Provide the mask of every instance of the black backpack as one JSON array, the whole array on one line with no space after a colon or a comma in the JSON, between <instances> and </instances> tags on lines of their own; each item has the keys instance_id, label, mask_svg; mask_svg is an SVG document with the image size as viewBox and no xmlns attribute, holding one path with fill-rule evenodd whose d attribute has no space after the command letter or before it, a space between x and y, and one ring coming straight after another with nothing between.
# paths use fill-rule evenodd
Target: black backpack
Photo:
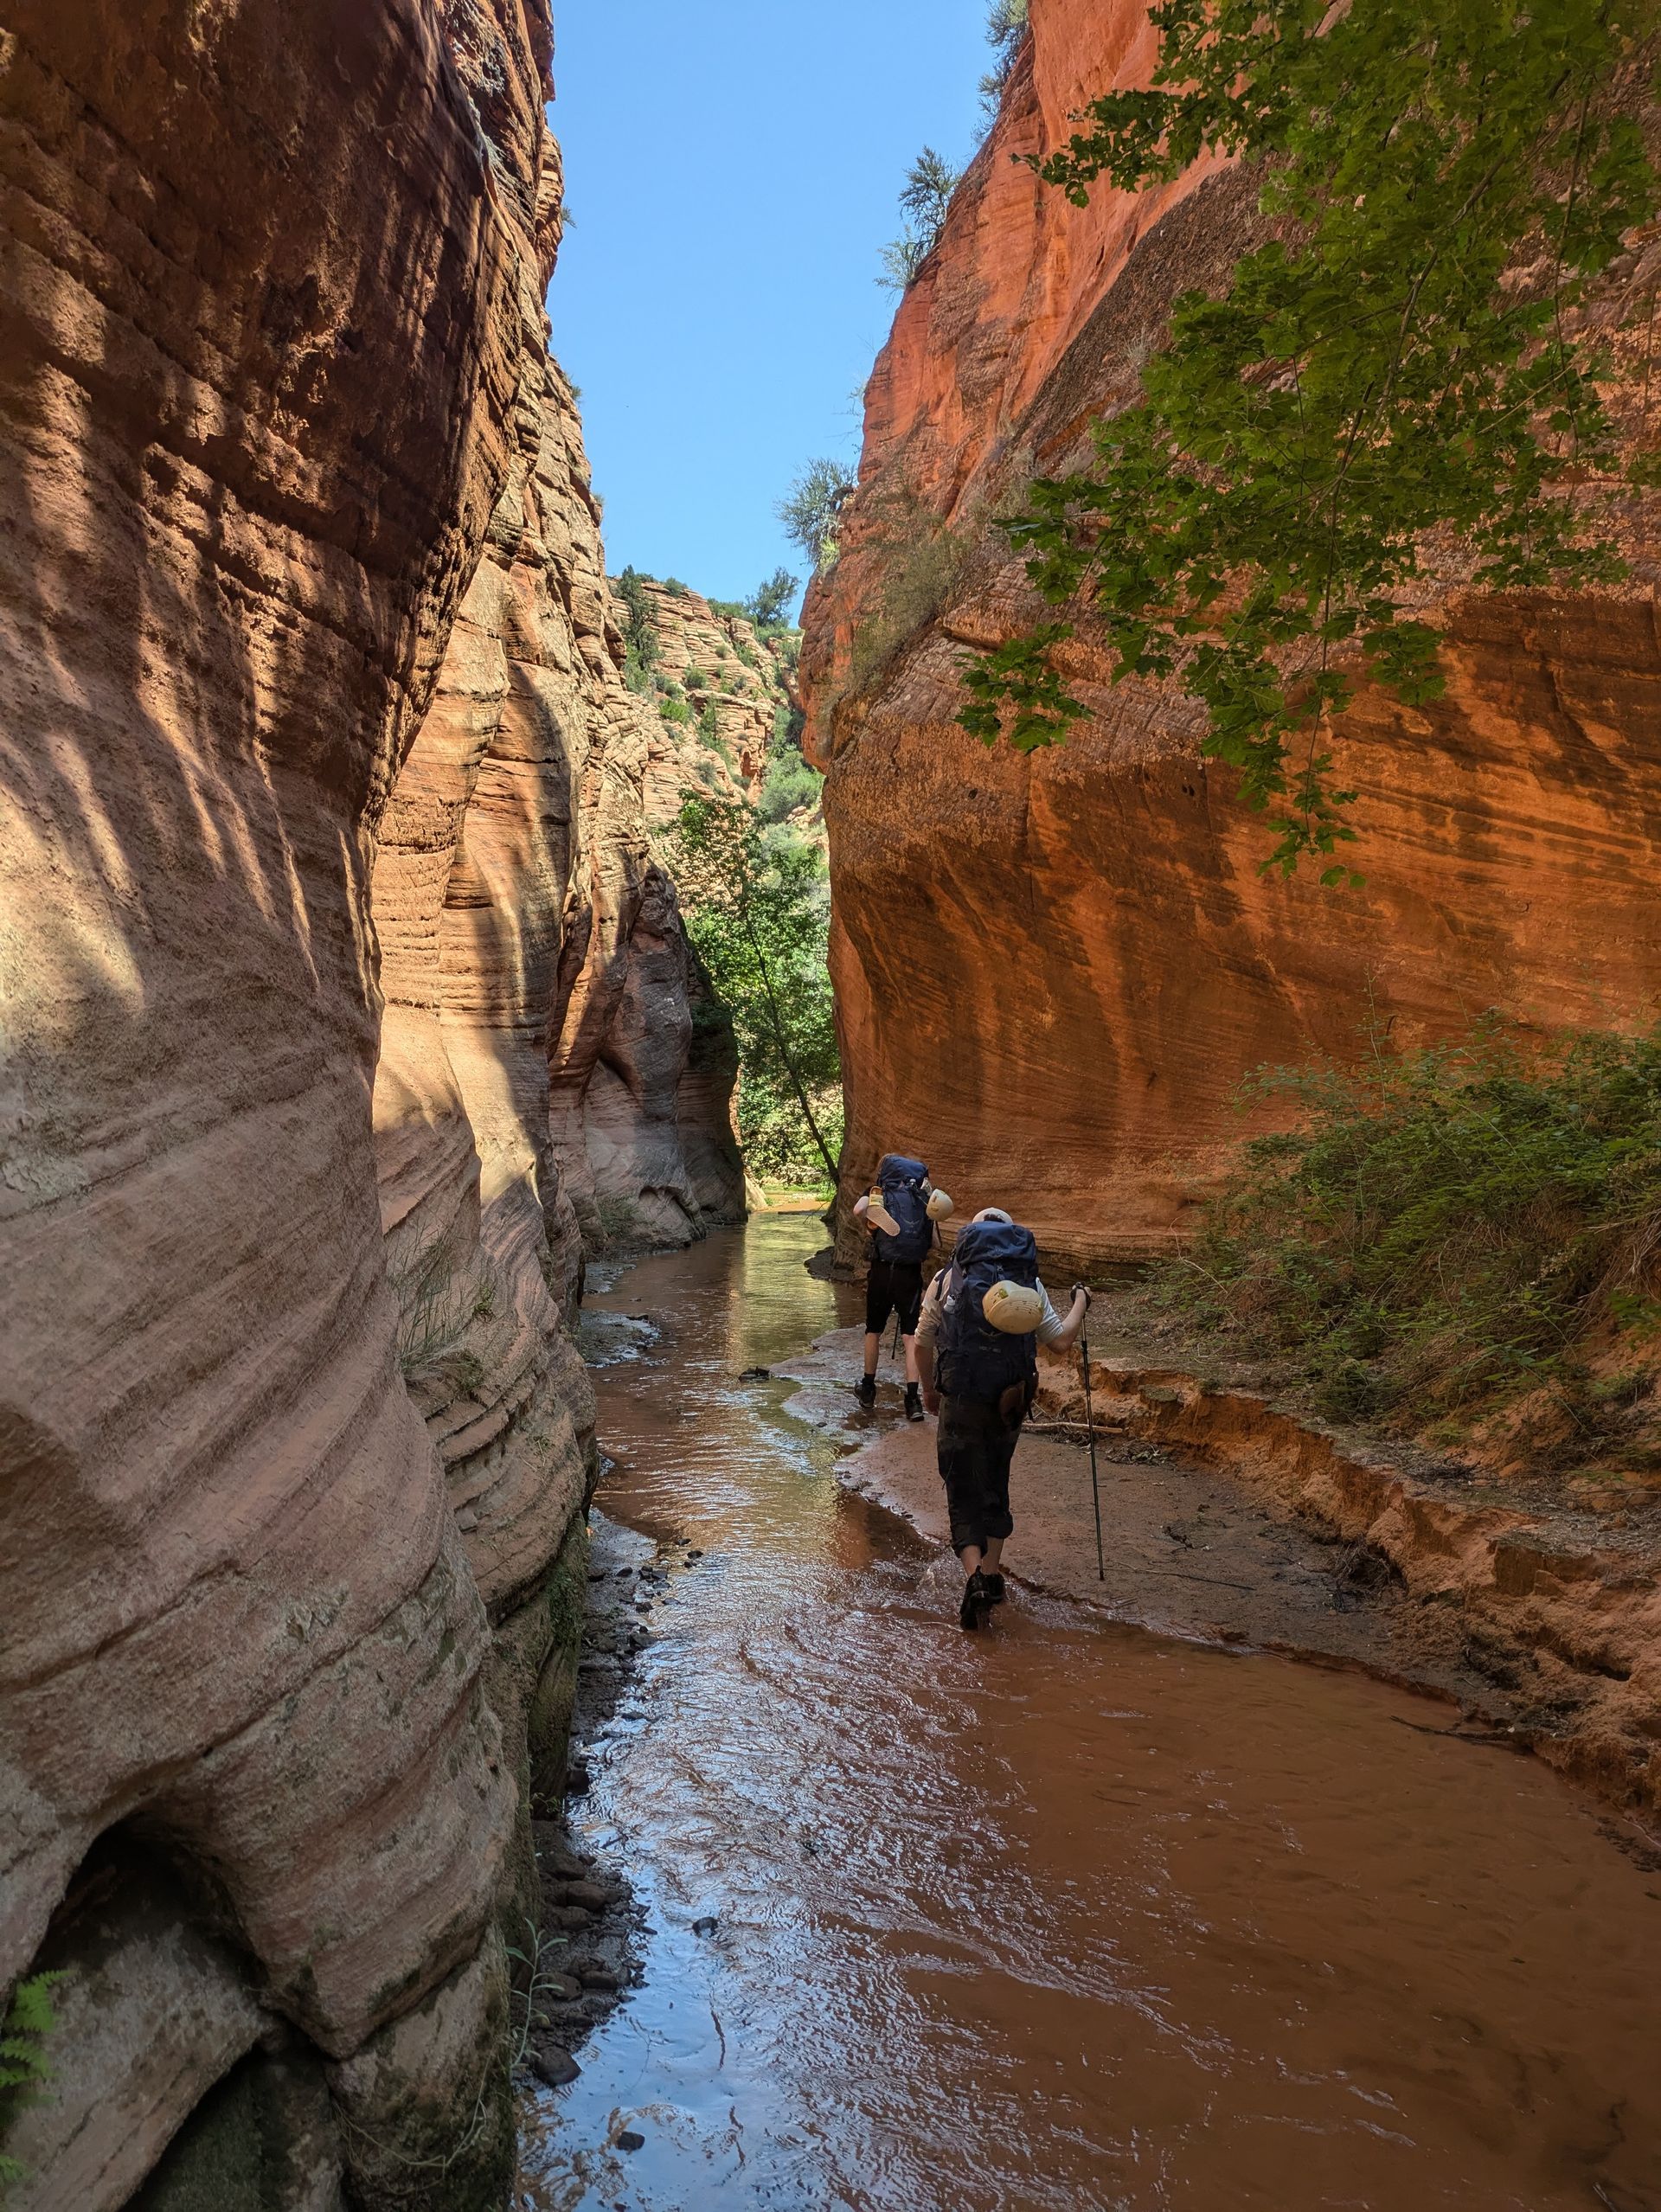
<instances>
[{"instance_id":1,"label":"black backpack","mask_svg":"<svg viewBox=\"0 0 1661 2212\"><path fill-rule=\"evenodd\" d=\"M876 1178L885 1207L896 1224L897 1234L877 1229L873 1231L873 1247L876 1257L888 1263L920 1264L933 1247L935 1226L927 1212L927 1166L923 1162L892 1154L882 1161Z\"/></svg>"},{"instance_id":2,"label":"black backpack","mask_svg":"<svg viewBox=\"0 0 1661 2212\"><path fill-rule=\"evenodd\" d=\"M1015 1385L1025 1385L1029 1398L1036 1385L1036 1334L1014 1335L996 1329L984 1317L982 1300L997 1282L1006 1279L1032 1289L1038 1284L1036 1241L1030 1230L1016 1223L971 1222L959 1234L940 1291L944 1314L939 1334L937 1356L940 1388L955 1398L997 1401Z\"/></svg>"}]
</instances>

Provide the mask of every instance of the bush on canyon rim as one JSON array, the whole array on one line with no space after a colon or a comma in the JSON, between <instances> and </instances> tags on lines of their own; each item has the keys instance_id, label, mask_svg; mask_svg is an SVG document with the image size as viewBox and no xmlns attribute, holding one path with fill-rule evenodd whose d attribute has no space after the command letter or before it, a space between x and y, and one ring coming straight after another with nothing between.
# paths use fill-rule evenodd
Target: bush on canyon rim
<instances>
[{"instance_id":1,"label":"bush on canyon rim","mask_svg":"<svg viewBox=\"0 0 1661 2212\"><path fill-rule=\"evenodd\" d=\"M1249 1141L1233 1183L1209 1207L1192 1260L1163 1269L1158 1294L1201 1324L1288 1352L1324 1414L1420 1430L1440 1414L1454 1428L1545 1386L1588 1444L1620 1387L1647 1385L1648 1372L1600 1385L1592 1381L1590 1354L1654 1337L1661 1305L1661 1035L1569 1034L1531 1053L1495 1023L1459 1043L1395 1055L1380 1039L1362 1065L1265 1070L1247 1086L1247 1100L1289 1097L1302 1111L1299 1127Z\"/></svg>"}]
</instances>

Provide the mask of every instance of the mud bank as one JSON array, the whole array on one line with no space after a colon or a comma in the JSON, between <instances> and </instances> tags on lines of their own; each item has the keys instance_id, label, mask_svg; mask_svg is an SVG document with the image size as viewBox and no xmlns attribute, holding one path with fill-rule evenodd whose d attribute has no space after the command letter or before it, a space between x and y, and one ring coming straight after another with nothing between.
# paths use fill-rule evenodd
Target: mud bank
<instances>
[{"instance_id":1,"label":"mud bank","mask_svg":"<svg viewBox=\"0 0 1661 2212\"><path fill-rule=\"evenodd\" d=\"M1661 1805L1661 1549L1651 1533L1512 1500L1451 1472L1417 1471L1253 1394L1180 1368L1123 1335L1091 1359L1104 1546L1099 1580L1081 1366L1045 1358L1034 1424L1016 1459L1010 1569L1031 1587L1083 1601L1155 1630L1350 1664L1455 1702L1449 1728L1479 1741L1530 1750L1651 1831ZM886 1359L876 1412L861 1414L848 1388L859 1366L859 1331L845 1329L818 1338L811 1355L779 1369L804 1385L791 1410L844 1439L841 1478L944 1544L948 1531L931 1424L907 1425L900 1417L901 1369Z\"/></svg>"}]
</instances>

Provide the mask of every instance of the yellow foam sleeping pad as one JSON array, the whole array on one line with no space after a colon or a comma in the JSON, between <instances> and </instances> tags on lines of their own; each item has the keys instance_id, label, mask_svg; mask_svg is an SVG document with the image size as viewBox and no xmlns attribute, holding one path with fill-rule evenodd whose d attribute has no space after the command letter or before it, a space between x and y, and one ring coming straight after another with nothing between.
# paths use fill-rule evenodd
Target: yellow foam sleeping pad
<instances>
[{"instance_id":1,"label":"yellow foam sleeping pad","mask_svg":"<svg viewBox=\"0 0 1661 2212\"><path fill-rule=\"evenodd\" d=\"M1043 1316L1043 1298L1039 1290L1001 1279L986 1292L981 1304L985 1320L997 1330L1014 1335L1033 1334L1038 1329Z\"/></svg>"},{"instance_id":2,"label":"yellow foam sleeping pad","mask_svg":"<svg viewBox=\"0 0 1661 2212\"><path fill-rule=\"evenodd\" d=\"M898 1224L887 1209L880 1189L872 1189L868 1196L867 1219L874 1228L889 1235L898 1235L900 1232Z\"/></svg>"}]
</instances>

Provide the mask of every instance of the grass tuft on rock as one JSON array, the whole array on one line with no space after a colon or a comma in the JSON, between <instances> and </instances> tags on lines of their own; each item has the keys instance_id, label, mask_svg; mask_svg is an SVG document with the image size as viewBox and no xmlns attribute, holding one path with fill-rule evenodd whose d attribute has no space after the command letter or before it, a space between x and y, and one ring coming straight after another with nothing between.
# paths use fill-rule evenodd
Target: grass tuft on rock
<instances>
[{"instance_id":1,"label":"grass tuft on rock","mask_svg":"<svg viewBox=\"0 0 1661 2212\"><path fill-rule=\"evenodd\" d=\"M1562 1462L1616 1444L1653 1383L1661 1288L1661 1035L1565 1034L1541 1046L1491 1021L1460 1042L1401 1054L1376 1036L1361 1063L1262 1070L1247 1087L1247 1105L1286 1100L1297 1110L1293 1128L1249 1140L1231 1182L1209 1207L1191 1257L1161 1270L1155 1295L1194 1325L1284 1358L1327 1419L1372 1423L1451 1444L1526 1399L1552 1411Z\"/></svg>"}]
</instances>

